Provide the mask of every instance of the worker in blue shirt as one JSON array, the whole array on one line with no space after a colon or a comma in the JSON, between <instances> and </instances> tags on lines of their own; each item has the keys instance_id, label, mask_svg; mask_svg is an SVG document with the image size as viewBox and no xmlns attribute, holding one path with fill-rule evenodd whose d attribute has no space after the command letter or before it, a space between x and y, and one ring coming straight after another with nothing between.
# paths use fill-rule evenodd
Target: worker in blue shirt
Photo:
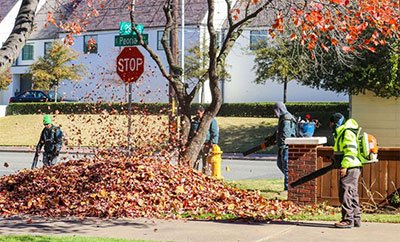
<instances>
[{"instance_id":1,"label":"worker in blue shirt","mask_svg":"<svg viewBox=\"0 0 400 242\"><path fill-rule=\"evenodd\" d=\"M207 130L205 142L201 151L200 150L199 158L196 162L194 166L195 169L199 169L199 161L201 158L202 162L202 170L204 174L206 171L207 163L206 161L211 149L212 145L216 144L217 145L218 144L219 136L219 129L217 121L214 117L210 124L210 126L208 130ZM197 130L198 131L201 120L204 114L205 110L203 106L199 106L196 110L196 116L192 119L190 132L189 135L189 139L193 139L193 138L196 134Z\"/></svg>"}]
</instances>

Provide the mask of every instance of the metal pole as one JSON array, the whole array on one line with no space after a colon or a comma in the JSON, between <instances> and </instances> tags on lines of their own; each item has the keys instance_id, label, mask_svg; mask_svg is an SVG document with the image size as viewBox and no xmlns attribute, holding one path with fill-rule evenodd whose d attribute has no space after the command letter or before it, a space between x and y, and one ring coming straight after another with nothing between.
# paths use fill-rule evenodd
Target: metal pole
<instances>
[{"instance_id":1,"label":"metal pole","mask_svg":"<svg viewBox=\"0 0 400 242\"><path fill-rule=\"evenodd\" d=\"M132 124L131 115L132 97L132 83L129 83L128 98L128 130L127 145L129 154L130 154L131 148L131 122ZM131 24L131 30L132 32L134 27L135 21L134 16L135 12L135 8L136 2L135 0L131 0L131 12L130 16Z\"/></svg>"},{"instance_id":2,"label":"metal pole","mask_svg":"<svg viewBox=\"0 0 400 242\"><path fill-rule=\"evenodd\" d=\"M130 152L131 148L131 141L130 143L131 135L131 122L132 124L131 118L131 114L132 96L132 83L129 83L128 100L128 131L127 140L128 152Z\"/></svg>"},{"instance_id":3,"label":"metal pole","mask_svg":"<svg viewBox=\"0 0 400 242\"><path fill-rule=\"evenodd\" d=\"M181 79L184 84L185 79L184 81L185 59L185 0L181 0L181 62L182 74Z\"/></svg>"},{"instance_id":4,"label":"metal pole","mask_svg":"<svg viewBox=\"0 0 400 242\"><path fill-rule=\"evenodd\" d=\"M172 30L170 33L170 45L172 54L174 61L176 65L178 61L178 24L177 20L178 16L178 12L179 0L173 0L172 5L172 14L174 21ZM170 130L170 140L172 141L176 138L177 128L175 106L176 106L175 101L175 92L172 86L170 84L169 86L170 100L171 106L172 108L169 122ZM172 75L173 74L174 74L171 69L170 71Z\"/></svg>"}]
</instances>

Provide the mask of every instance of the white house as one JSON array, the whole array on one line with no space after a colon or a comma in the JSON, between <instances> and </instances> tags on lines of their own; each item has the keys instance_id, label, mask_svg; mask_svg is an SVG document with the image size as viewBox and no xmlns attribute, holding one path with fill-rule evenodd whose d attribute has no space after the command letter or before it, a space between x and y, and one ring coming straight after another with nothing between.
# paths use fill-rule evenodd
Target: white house
<instances>
[{"instance_id":1,"label":"white house","mask_svg":"<svg viewBox=\"0 0 400 242\"><path fill-rule=\"evenodd\" d=\"M76 63L82 63L88 71L80 82L65 81L60 84L59 91L65 98L79 99L83 101L126 101L126 87L116 73L116 58L122 47L114 47L115 36L119 35L119 23L123 21L130 21L126 1L113 1L100 11L100 16L88 22L85 31L80 35L74 36L74 43L72 48L79 52L80 56ZM221 82L224 102L234 103L241 102L282 101L283 85L273 82L268 82L264 85L254 84L255 74L252 69L254 64L254 57L249 51L250 45L256 26L251 26L238 40L227 59L228 69L231 75L231 80ZM32 86L31 76L27 75L31 63L44 54L54 39L62 39L65 35L52 25L45 26L48 11L54 11L56 0L40 0L47 2L40 5L40 9L35 20L37 26L22 51L20 56L11 69L13 75L12 83L6 91L0 92L0 104L7 104L10 97L21 91L29 90ZM145 72L134 86L133 101L158 102L168 102L168 83L162 76L155 63L143 48L139 47L145 58ZM145 27L144 33L149 34L149 45L161 58L165 65L167 62L160 42L165 21L161 0L155 1L138 1L135 10L137 23L142 23ZM203 38L207 38L207 28L206 24L207 12L207 1L186 0L185 11L184 41L185 51L194 46L200 44ZM348 101L348 96L297 85L295 82L290 82L288 89L288 101ZM217 30L223 37L224 23L226 16L225 0L218 0L216 4L216 17L214 21ZM4 28L12 29L11 19L15 18L20 1L5 0L16 4L8 12L7 18L1 20L0 24L4 24ZM74 14L82 13L84 6L80 4L73 12L70 5L62 5L63 17L70 21L74 19ZM95 48L88 48L88 42L92 39L96 40ZM210 101L209 91L205 90L205 102ZM200 102L200 94L195 101ZM1 37L8 35L5 31Z\"/></svg>"}]
</instances>

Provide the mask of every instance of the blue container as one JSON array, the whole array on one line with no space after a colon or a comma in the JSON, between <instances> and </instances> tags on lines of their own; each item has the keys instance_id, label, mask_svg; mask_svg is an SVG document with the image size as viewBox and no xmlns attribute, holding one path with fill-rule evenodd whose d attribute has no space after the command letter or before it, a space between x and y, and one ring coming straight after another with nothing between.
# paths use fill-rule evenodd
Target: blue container
<instances>
[{"instance_id":1,"label":"blue container","mask_svg":"<svg viewBox=\"0 0 400 242\"><path fill-rule=\"evenodd\" d=\"M314 133L315 129L315 122L306 122L304 123L300 123L300 133L302 137L312 137Z\"/></svg>"}]
</instances>

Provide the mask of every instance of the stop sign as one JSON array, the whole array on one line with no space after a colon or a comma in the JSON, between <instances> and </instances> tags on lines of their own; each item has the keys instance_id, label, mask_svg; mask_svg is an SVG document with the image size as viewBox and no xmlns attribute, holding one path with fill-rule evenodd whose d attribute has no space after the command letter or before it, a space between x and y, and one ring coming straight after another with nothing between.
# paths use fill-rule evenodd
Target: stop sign
<instances>
[{"instance_id":1,"label":"stop sign","mask_svg":"<svg viewBox=\"0 0 400 242\"><path fill-rule=\"evenodd\" d=\"M142 74L144 70L144 57L137 47L125 47L120 53L117 57L117 72L120 77L123 81L127 83L136 82Z\"/></svg>"}]
</instances>

